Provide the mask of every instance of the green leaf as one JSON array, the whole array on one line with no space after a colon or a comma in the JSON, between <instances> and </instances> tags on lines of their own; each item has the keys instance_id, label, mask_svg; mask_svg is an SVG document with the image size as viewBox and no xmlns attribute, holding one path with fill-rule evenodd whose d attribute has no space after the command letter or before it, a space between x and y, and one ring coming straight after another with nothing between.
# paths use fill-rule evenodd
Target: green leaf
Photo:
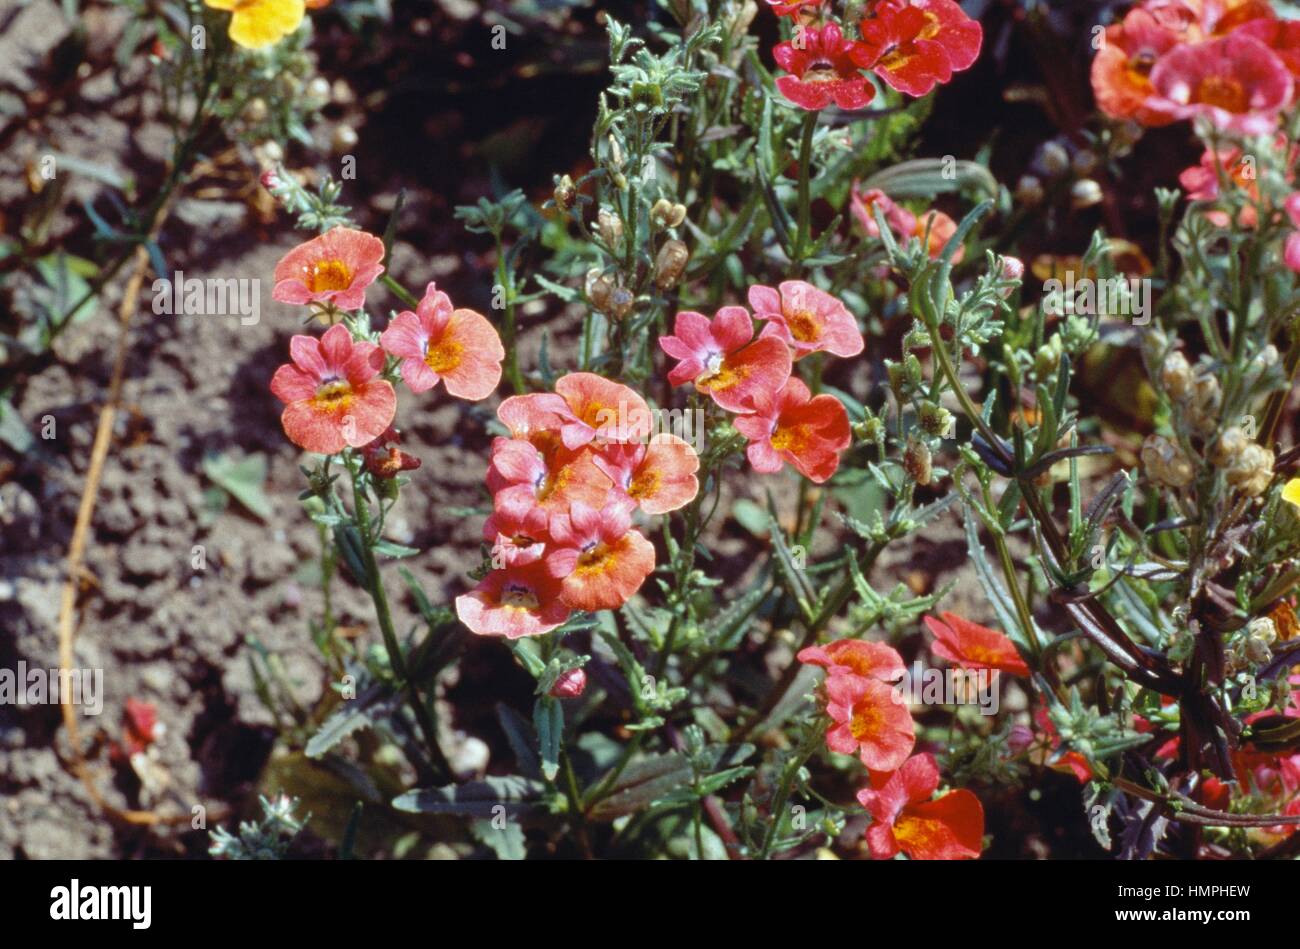
<instances>
[{"instance_id":1,"label":"green leaf","mask_svg":"<svg viewBox=\"0 0 1300 949\"><path fill-rule=\"evenodd\" d=\"M374 543L373 549L375 553L395 558L403 558L412 556L421 552L416 548L405 546L382 538Z\"/></svg>"},{"instance_id":2,"label":"green leaf","mask_svg":"<svg viewBox=\"0 0 1300 949\"><path fill-rule=\"evenodd\" d=\"M592 808L591 815L595 820L612 820L620 816L637 812L692 781L693 773L688 760L681 754L675 752L641 758L628 765L612 786L611 793Z\"/></svg>"},{"instance_id":3,"label":"green leaf","mask_svg":"<svg viewBox=\"0 0 1300 949\"><path fill-rule=\"evenodd\" d=\"M538 734L541 768L543 776L548 780L553 781L558 773L560 753L563 735L563 709L559 700L553 696L545 695L538 698L534 708L534 724Z\"/></svg>"},{"instance_id":4,"label":"green leaf","mask_svg":"<svg viewBox=\"0 0 1300 949\"><path fill-rule=\"evenodd\" d=\"M204 474L214 483L242 505L248 511L263 521L269 521L273 514L273 509L263 490L267 475L267 459L262 453L253 453L240 460L235 460L226 455L210 455L204 459L202 465Z\"/></svg>"},{"instance_id":5,"label":"green leaf","mask_svg":"<svg viewBox=\"0 0 1300 949\"><path fill-rule=\"evenodd\" d=\"M494 819L479 819L471 823L471 832L475 838L488 847L502 860L523 860L527 854L523 830L518 822L508 820L501 822Z\"/></svg>"},{"instance_id":6,"label":"green leaf","mask_svg":"<svg viewBox=\"0 0 1300 949\"><path fill-rule=\"evenodd\" d=\"M518 776L489 776L480 780L434 788L411 790L392 800L394 809L408 813L445 814L485 818L526 813L542 800L546 788L542 782ZM493 810L499 805L503 807L504 811Z\"/></svg>"},{"instance_id":7,"label":"green leaf","mask_svg":"<svg viewBox=\"0 0 1300 949\"><path fill-rule=\"evenodd\" d=\"M17 454L23 454L30 450L34 444L35 438L23 422L21 417L8 398L0 400L0 440L11 447Z\"/></svg>"}]
</instances>

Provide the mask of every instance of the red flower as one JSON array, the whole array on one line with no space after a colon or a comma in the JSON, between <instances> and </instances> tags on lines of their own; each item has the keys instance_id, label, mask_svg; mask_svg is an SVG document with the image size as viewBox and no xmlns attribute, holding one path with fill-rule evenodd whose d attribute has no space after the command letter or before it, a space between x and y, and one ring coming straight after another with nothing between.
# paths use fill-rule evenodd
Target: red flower
<instances>
[{"instance_id":1,"label":"red flower","mask_svg":"<svg viewBox=\"0 0 1300 949\"><path fill-rule=\"evenodd\" d=\"M902 852L912 859L925 860L976 859L981 853L984 822L983 809L977 797L966 789L956 789L932 800L941 778L933 755L927 753L910 758L876 787L863 788L857 795L859 801L872 817L873 823L867 828L866 837L872 856L877 859L889 859Z\"/></svg>"},{"instance_id":2,"label":"red flower","mask_svg":"<svg viewBox=\"0 0 1300 949\"><path fill-rule=\"evenodd\" d=\"M817 111L833 103L842 109L855 110L864 108L874 96L875 90L868 79L858 70L853 53L859 44L844 38L838 25L830 22L821 28L803 28L796 36L796 42L784 41L774 47L773 56L779 66L790 74L777 78L776 85L789 101L806 110Z\"/></svg>"},{"instance_id":3,"label":"red flower","mask_svg":"<svg viewBox=\"0 0 1300 949\"><path fill-rule=\"evenodd\" d=\"M395 478L402 471L418 469L421 465L421 460L402 451L396 446L400 441L400 434L390 426L380 436L362 448L365 468L374 476L387 479Z\"/></svg>"},{"instance_id":4,"label":"red flower","mask_svg":"<svg viewBox=\"0 0 1300 949\"><path fill-rule=\"evenodd\" d=\"M115 741L110 746L110 756L117 761L122 761L143 752L156 741L160 733L156 706L152 703L141 701L129 696L124 705L122 742L119 746Z\"/></svg>"},{"instance_id":5,"label":"red flower","mask_svg":"<svg viewBox=\"0 0 1300 949\"><path fill-rule=\"evenodd\" d=\"M699 488L697 473L700 461L693 448L679 437L660 432L647 444L611 444L594 456L593 463L613 482L615 489L633 501L647 514L659 515L681 508L695 498Z\"/></svg>"},{"instance_id":6,"label":"red flower","mask_svg":"<svg viewBox=\"0 0 1300 949\"><path fill-rule=\"evenodd\" d=\"M395 317L380 337L380 342L386 352L399 359L402 378L414 393L425 392L442 380L451 395L471 401L484 399L495 390L501 376L501 363L505 355L499 336L486 318L474 310L453 308L451 300L430 281L416 311L403 311Z\"/></svg>"},{"instance_id":7,"label":"red flower","mask_svg":"<svg viewBox=\"0 0 1300 949\"><path fill-rule=\"evenodd\" d=\"M455 602L456 612L461 622L475 634L489 636L504 636L509 639L544 634L563 624L572 611L560 601L560 583L549 575L541 561L508 565L502 569L494 570L470 592L457 597Z\"/></svg>"},{"instance_id":8,"label":"red flower","mask_svg":"<svg viewBox=\"0 0 1300 949\"><path fill-rule=\"evenodd\" d=\"M915 745L914 724L907 705L897 693L895 687L877 678L866 678L853 674L830 674L825 681L826 711L834 723L826 735L828 749L843 754L857 754L865 766L874 771L888 772L898 767L905 761Z\"/></svg>"},{"instance_id":9,"label":"red flower","mask_svg":"<svg viewBox=\"0 0 1300 949\"><path fill-rule=\"evenodd\" d=\"M820 350L842 357L855 356L864 350L864 341L855 319L840 300L804 281L783 281L777 289L756 285L749 288L748 301L758 319L770 321L761 335L776 335L793 348L795 360Z\"/></svg>"},{"instance_id":10,"label":"red flower","mask_svg":"<svg viewBox=\"0 0 1300 949\"><path fill-rule=\"evenodd\" d=\"M318 237L301 244L283 257L275 267L272 299L291 304L330 303L344 310L356 310L364 305L366 288L383 272L384 246L379 238L359 230L338 226Z\"/></svg>"},{"instance_id":11,"label":"red flower","mask_svg":"<svg viewBox=\"0 0 1300 949\"><path fill-rule=\"evenodd\" d=\"M838 468L839 454L851 443L851 433L846 410L836 397L824 394L813 397L807 386L797 377L792 376L781 390L773 395L761 392L754 399L754 413L737 417L733 424L750 442L746 454L755 470L762 473L776 473L787 463L817 484L826 481Z\"/></svg>"},{"instance_id":12,"label":"red flower","mask_svg":"<svg viewBox=\"0 0 1300 949\"><path fill-rule=\"evenodd\" d=\"M1259 40L1240 31L1196 45L1177 47L1161 57L1150 75L1155 95L1147 104L1178 120L1204 115L1222 130L1247 134L1263 134L1275 129L1278 113L1292 100L1293 80L1282 60Z\"/></svg>"},{"instance_id":13,"label":"red flower","mask_svg":"<svg viewBox=\"0 0 1300 949\"><path fill-rule=\"evenodd\" d=\"M826 0L766 0L770 8L778 16L787 16L797 20L805 12L816 13Z\"/></svg>"},{"instance_id":14,"label":"red flower","mask_svg":"<svg viewBox=\"0 0 1300 949\"><path fill-rule=\"evenodd\" d=\"M905 666L898 652L886 644L854 639L841 639L824 646L814 646L803 649L796 656L801 663L820 666L831 676L844 674L876 679L891 683L898 682L905 673Z\"/></svg>"},{"instance_id":15,"label":"red flower","mask_svg":"<svg viewBox=\"0 0 1300 949\"><path fill-rule=\"evenodd\" d=\"M1220 174L1227 181L1246 192L1256 202L1260 197L1257 182L1250 170L1251 166L1243 161L1242 151L1237 145L1216 154L1208 148L1204 151L1198 164L1184 169L1179 176L1179 181L1191 201L1216 201L1220 196ZM1255 228L1258 223L1257 208L1247 203L1239 213L1237 223L1242 228ZM1227 228L1231 224L1228 213L1218 210L1210 210L1205 213L1206 218L1219 227Z\"/></svg>"},{"instance_id":16,"label":"red flower","mask_svg":"<svg viewBox=\"0 0 1300 949\"><path fill-rule=\"evenodd\" d=\"M289 439L305 450L326 455L336 454L346 447L361 448L382 434L392 421L396 410L396 395L390 383L378 377L383 364L383 354L376 345L363 341L354 342L346 327L340 324L329 328L320 339L304 335L294 335L290 342L291 364L281 365L273 376L270 389L286 406L282 415L282 425Z\"/></svg>"},{"instance_id":17,"label":"red flower","mask_svg":"<svg viewBox=\"0 0 1300 949\"><path fill-rule=\"evenodd\" d=\"M1258 39L1272 50L1281 60L1294 77L1300 77L1300 21L1262 18L1252 20L1239 27L1238 32Z\"/></svg>"},{"instance_id":18,"label":"red flower","mask_svg":"<svg viewBox=\"0 0 1300 949\"><path fill-rule=\"evenodd\" d=\"M924 617L925 623L936 638L930 647L934 653L966 669L987 669L1003 671L1013 675L1028 676L1030 671L1010 639L1001 632L978 625L950 612L943 612L940 620L930 616Z\"/></svg>"},{"instance_id":19,"label":"red flower","mask_svg":"<svg viewBox=\"0 0 1300 949\"><path fill-rule=\"evenodd\" d=\"M552 576L563 580L561 598L570 608L593 611L618 608L630 598L654 569L655 555L653 545L631 526L631 512L634 508L630 501L617 501L598 510L580 502L573 503L568 512L552 516L550 524L552 547L544 562Z\"/></svg>"},{"instance_id":20,"label":"red flower","mask_svg":"<svg viewBox=\"0 0 1300 949\"><path fill-rule=\"evenodd\" d=\"M862 41L852 49L850 56L859 66L872 70L893 88L914 97L926 96L937 84L949 82L954 72L969 68L977 58L982 41L982 30L979 23L969 18L954 0L885 0L875 6L872 16L861 22Z\"/></svg>"},{"instance_id":21,"label":"red flower","mask_svg":"<svg viewBox=\"0 0 1300 949\"><path fill-rule=\"evenodd\" d=\"M1105 114L1117 118L1132 118L1147 126L1165 125L1173 121L1173 116L1147 106L1154 93L1150 75L1158 59L1179 42L1177 34L1144 8L1136 7L1127 14L1122 22L1106 28L1102 45L1091 64L1091 81L1098 106Z\"/></svg>"},{"instance_id":22,"label":"red flower","mask_svg":"<svg viewBox=\"0 0 1300 949\"><path fill-rule=\"evenodd\" d=\"M674 386L692 382L699 391L708 393L720 407L735 412L747 411L758 393L775 393L789 378L792 366L791 350L780 340L770 337L753 340L753 322L747 310L739 305L720 308L712 321L698 312L682 311L675 316L674 335L661 337L658 343L668 355L681 361L669 372L668 379Z\"/></svg>"}]
</instances>

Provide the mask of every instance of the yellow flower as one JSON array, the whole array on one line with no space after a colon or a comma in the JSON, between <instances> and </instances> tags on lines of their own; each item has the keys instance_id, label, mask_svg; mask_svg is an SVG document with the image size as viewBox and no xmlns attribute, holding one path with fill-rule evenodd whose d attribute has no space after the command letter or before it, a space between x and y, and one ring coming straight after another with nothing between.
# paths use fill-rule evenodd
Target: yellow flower
<instances>
[{"instance_id":1,"label":"yellow flower","mask_svg":"<svg viewBox=\"0 0 1300 949\"><path fill-rule=\"evenodd\" d=\"M252 49L264 48L277 42L299 26L305 14L304 0L203 0L210 8L233 11L229 32L231 39L238 45Z\"/></svg>"},{"instance_id":2,"label":"yellow flower","mask_svg":"<svg viewBox=\"0 0 1300 949\"><path fill-rule=\"evenodd\" d=\"M1292 478L1285 485L1282 492L1282 499L1300 508L1300 478Z\"/></svg>"}]
</instances>

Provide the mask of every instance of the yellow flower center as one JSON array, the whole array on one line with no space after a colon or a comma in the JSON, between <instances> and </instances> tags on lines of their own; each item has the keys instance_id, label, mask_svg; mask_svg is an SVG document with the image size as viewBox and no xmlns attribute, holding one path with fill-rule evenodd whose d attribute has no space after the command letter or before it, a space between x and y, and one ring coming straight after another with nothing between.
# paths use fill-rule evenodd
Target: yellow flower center
<instances>
[{"instance_id":1,"label":"yellow flower center","mask_svg":"<svg viewBox=\"0 0 1300 949\"><path fill-rule=\"evenodd\" d=\"M786 318L786 324L792 336L799 342L813 342L819 337L822 327L820 322L812 312L805 310L801 310L792 314L788 314Z\"/></svg>"},{"instance_id":2,"label":"yellow flower center","mask_svg":"<svg viewBox=\"0 0 1300 949\"><path fill-rule=\"evenodd\" d=\"M619 545L610 546L602 542L581 554L575 569L576 574L583 577L592 577L610 572L617 563Z\"/></svg>"},{"instance_id":3,"label":"yellow flower center","mask_svg":"<svg viewBox=\"0 0 1300 949\"><path fill-rule=\"evenodd\" d=\"M312 293L345 290L351 285L353 277L352 271L344 261L334 258L316 261L307 271L305 283Z\"/></svg>"},{"instance_id":4,"label":"yellow flower center","mask_svg":"<svg viewBox=\"0 0 1300 949\"><path fill-rule=\"evenodd\" d=\"M700 375L695 381L697 387L717 391L727 390L743 382L751 372L751 367L747 366L736 367L728 364L725 358L716 363L716 368L710 359L710 368Z\"/></svg>"},{"instance_id":5,"label":"yellow flower center","mask_svg":"<svg viewBox=\"0 0 1300 949\"><path fill-rule=\"evenodd\" d=\"M534 610L539 607L540 602L534 591L524 585L510 584L503 588L500 598L500 605L508 609L526 611Z\"/></svg>"},{"instance_id":6,"label":"yellow flower center","mask_svg":"<svg viewBox=\"0 0 1300 949\"><path fill-rule=\"evenodd\" d=\"M808 441L806 430L799 426L777 426L770 439L773 449L777 451L787 451L797 455L807 447Z\"/></svg>"},{"instance_id":7,"label":"yellow flower center","mask_svg":"<svg viewBox=\"0 0 1300 949\"><path fill-rule=\"evenodd\" d=\"M662 475L656 470L644 470L634 475L626 490L628 496L637 500L651 496L657 491L662 482Z\"/></svg>"},{"instance_id":8,"label":"yellow flower center","mask_svg":"<svg viewBox=\"0 0 1300 949\"><path fill-rule=\"evenodd\" d=\"M850 730L853 737L858 740L877 738L883 729L884 723L883 711L875 705L865 704L853 709Z\"/></svg>"},{"instance_id":9,"label":"yellow flower center","mask_svg":"<svg viewBox=\"0 0 1300 949\"><path fill-rule=\"evenodd\" d=\"M454 340L441 340L435 344L432 340L426 347L425 363L433 371L440 374L445 373L457 367L462 361L463 346Z\"/></svg>"},{"instance_id":10,"label":"yellow flower center","mask_svg":"<svg viewBox=\"0 0 1300 949\"><path fill-rule=\"evenodd\" d=\"M318 408L327 411L337 411L345 408L350 404L352 397L352 388L346 380L332 380L321 385L317 388L313 401Z\"/></svg>"}]
</instances>

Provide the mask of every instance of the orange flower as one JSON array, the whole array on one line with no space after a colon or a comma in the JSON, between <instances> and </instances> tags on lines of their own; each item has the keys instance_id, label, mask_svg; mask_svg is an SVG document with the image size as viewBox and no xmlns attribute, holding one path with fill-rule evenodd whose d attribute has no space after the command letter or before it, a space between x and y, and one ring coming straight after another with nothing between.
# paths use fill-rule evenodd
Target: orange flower
<instances>
[{"instance_id":1,"label":"orange flower","mask_svg":"<svg viewBox=\"0 0 1300 949\"><path fill-rule=\"evenodd\" d=\"M814 646L802 649L796 657L802 663L820 666L825 669L829 675L850 674L892 683L897 682L905 675L905 666L899 653L891 647L882 643L851 639L841 639L833 642L824 647Z\"/></svg>"},{"instance_id":2,"label":"orange flower","mask_svg":"<svg viewBox=\"0 0 1300 949\"><path fill-rule=\"evenodd\" d=\"M940 620L930 616L924 617L925 623L936 638L930 647L934 653L966 669L987 669L1003 671L1013 675L1028 676L1030 671L1010 639L1003 633L978 625L950 612L943 612Z\"/></svg>"},{"instance_id":3,"label":"orange flower","mask_svg":"<svg viewBox=\"0 0 1300 949\"><path fill-rule=\"evenodd\" d=\"M380 337L380 343L387 353L401 360L400 369L403 379L413 392L425 392L442 380L451 395L471 401L483 400L497 388L501 375L501 363L505 355L498 333L483 315L468 309L454 309L448 296L430 282L416 312L403 311L395 317Z\"/></svg>"},{"instance_id":4,"label":"orange flower","mask_svg":"<svg viewBox=\"0 0 1300 949\"><path fill-rule=\"evenodd\" d=\"M545 546L549 541L549 517L545 509L537 505L529 498L518 495L511 496L507 493L497 496L494 511L484 524L483 539L492 543L493 564L498 567L534 562L541 559L545 552Z\"/></svg>"},{"instance_id":5,"label":"orange flower","mask_svg":"<svg viewBox=\"0 0 1300 949\"><path fill-rule=\"evenodd\" d=\"M378 376L383 364L383 353L372 343L353 340L346 327L340 324L332 327L319 339L304 335L294 335L289 343L292 363L279 366L271 382L270 389L286 405L281 418L285 433L291 441L308 451L326 455L336 454L346 447L361 448L383 434L395 417L396 397L391 384Z\"/></svg>"},{"instance_id":6,"label":"orange flower","mask_svg":"<svg viewBox=\"0 0 1300 949\"><path fill-rule=\"evenodd\" d=\"M549 513L566 510L571 502L578 501L595 506L603 506L611 491L609 480L593 463L593 452L588 448L573 450L566 448L557 439L543 451L532 440L497 438L493 443L486 485L500 507L504 498L515 498L529 505L540 506Z\"/></svg>"},{"instance_id":7,"label":"orange flower","mask_svg":"<svg viewBox=\"0 0 1300 949\"><path fill-rule=\"evenodd\" d=\"M728 306L720 309L712 320L697 312L683 311L676 314L673 335L660 337L659 346L670 356L681 361L668 373L669 382L675 386L691 381L699 391L709 394L720 407L735 412L747 411L758 393L774 393L790 376L792 361L790 350L781 340L771 337L753 340L753 324L749 312L741 306Z\"/></svg>"},{"instance_id":8,"label":"orange flower","mask_svg":"<svg viewBox=\"0 0 1300 949\"><path fill-rule=\"evenodd\" d=\"M541 560L528 563L507 565L504 569L494 570L469 593L456 597L455 606L459 620L475 634L487 636L504 636L509 639L544 634L563 624L572 612L559 599L560 585L547 571Z\"/></svg>"},{"instance_id":9,"label":"orange flower","mask_svg":"<svg viewBox=\"0 0 1300 949\"><path fill-rule=\"evenodd\" d=\"M565 446L573 450L598 438L615 442L635 441L648 437L651 430L651 417L649 407L643 398L628 387L592 373L580 372L565 375L556 380L555 389L566 405L567 413L560 426L560 436Z\"/></svg>"},{"instance_id":10,"label":"orange flower","mask_svg":"<svg viewBox=\"0 0 1300 949\"><path fill-rule=\"evenodd\" d=\"M877 678L866 678L852 674L831 674L825 681L826 711L833 723L826 735L827 745L830 750L843 754L857 754L865 766L874 771L888 772L897 768L905 761L915 745L914 724L906 704L896 692L895 687Z\"/></svg>"},{"instance_id":11,"label":"orange flower","mask_svg":"<svg viewBox=\"0 0 1300 949\"><path fill-rule=\"evenodd\" d=\"M749 441L747 456L754 469L761 473L776 473L788 462L815 483L823 483L834 473L838 465L839 455L851 442L851 433L846 411L838 399L825 394L814 397L801 379L792 376L781 390L772 396L761 392L755 400L753 413L735 418L734 425Z\"/></svg>"},{"instance_id":12,"label":"orange flower","mask_svg":"<svg viewBox=\"0 0 1300 949\"><path fill-rule=\"evenodd\" d=\"M776 289L764 286L750 286L747 299L757 319L770 321L763 331L762 336L776 335L790 345L797 360L819 350L841 357L855 356L863 351L864 341L855 319L840 300L804 281L784 281Z\"/></svg>"},{"instance_id":13,"label":"orange flower","mask_svg":"<svg viewBox=\"0 0 1300 949\"><path fill-rule=\"evenodd\" d=\"M593 458L593 463L613 482L615 489L636 503L646 514L659 515L681 508L695 498L699 488L697 473L700 461L693 448L677 436L662 433L652 438L649 444L613 444L606 447Z\"/></svg>"},{"instance_id":14,"label":"orange flower","mask_svg":"<svg viewBox=\"0 0 1300 949\"><path fill-rule=\"evenodd\" d=\"M856 797L873 819L865 835L872 855L875 859L889 859L902 852L912 859L925 860L976 859L981 854L984 822L982 805L973 793L964 789L954 790L932 800L939 783L939 771L933 756L927 753L910 758L894 773L887 776L873 776L873 786L860 790Z\"/></svg>"},{"instance_id":15,"label":"orange flower","mask_svg":"<svg viewBox=\"0 0 1300 949\"><path fill-rule=\"evenodd\" d=\"M339 226L294 248L279 261L274 269L272 298L280 302L302 305L310 303L332 304L343 310L355 310L364 306L366 289L383 271L384 246L379 238L358 230Z\"/></svg>"},{"instance_id":16,"label":"orange flower","mask_svg":"<svg viewBox=\"0 0 1300 949\"><path fill-rule=\"evenodd\" d=\"M655 549L640 533L631 527L631 501L615 501L599 510L580 502L574 502L567 513L553 515L550 522L552 548L544 560L552 576L562 580L561 599L570 608L591 611L620 608L638 589L655 567Z\"/></svg>"}]
</instances>

